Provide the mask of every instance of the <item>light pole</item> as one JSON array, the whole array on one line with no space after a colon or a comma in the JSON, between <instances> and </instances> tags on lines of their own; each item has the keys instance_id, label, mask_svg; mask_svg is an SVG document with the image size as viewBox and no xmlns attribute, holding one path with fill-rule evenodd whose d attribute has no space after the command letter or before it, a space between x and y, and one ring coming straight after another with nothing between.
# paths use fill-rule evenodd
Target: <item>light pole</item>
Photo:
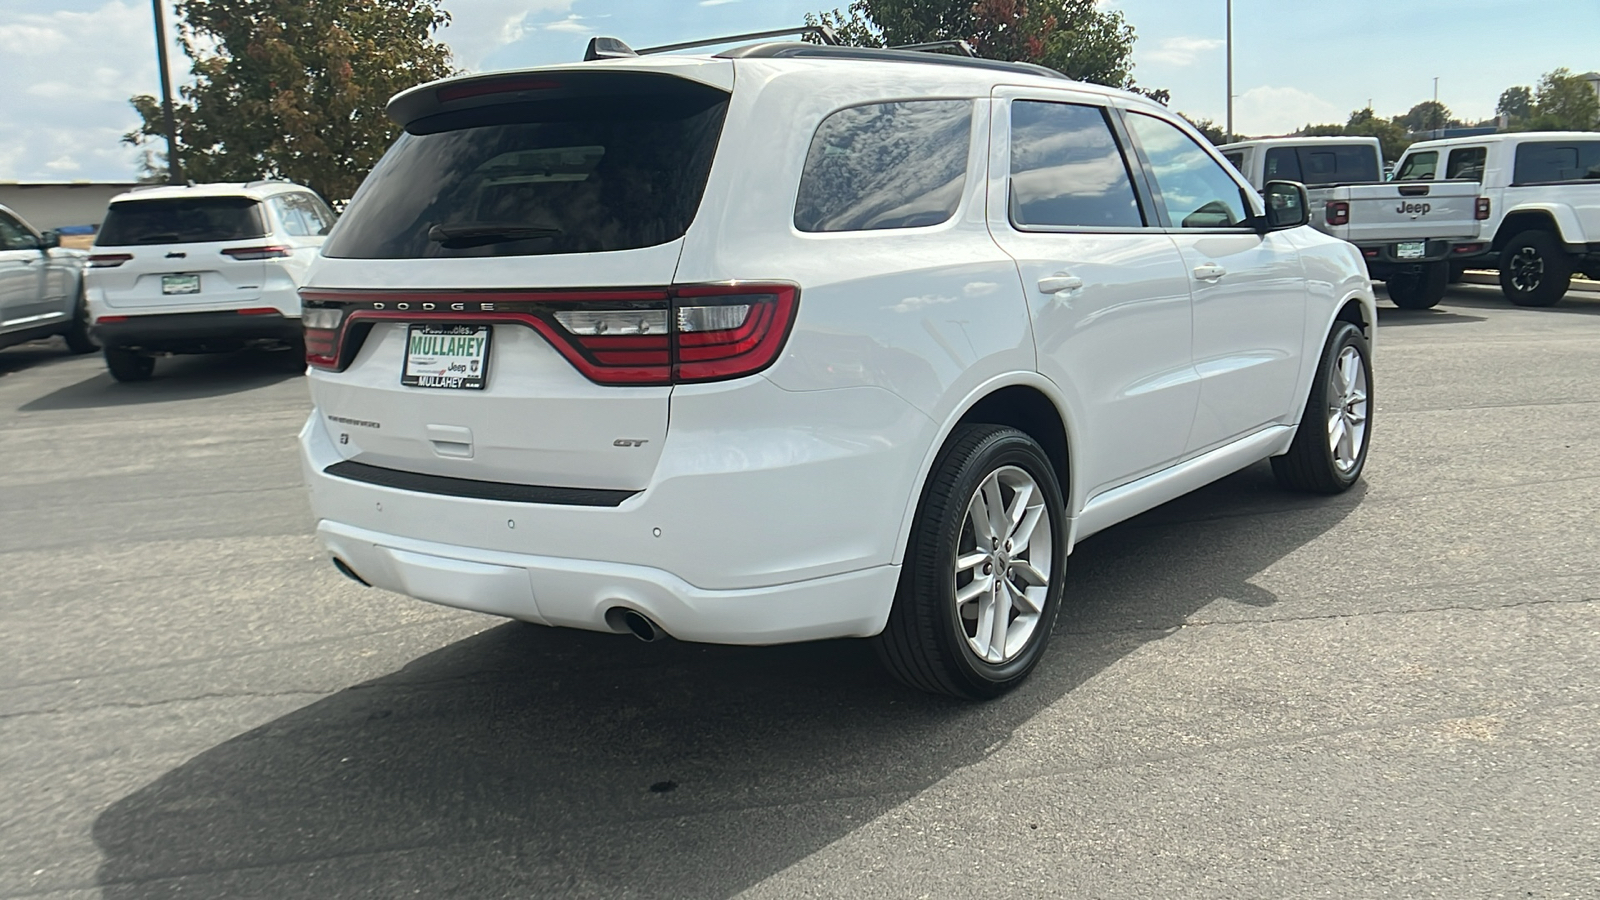
<instances>
[{"instance_id":1,"label":"light pole","mask_svg":"<svg viewBox=\"0 0 1600 900\"><path fill-rule=\"evenodd\" d=\"M1433 105L1431 110L1434 128L1430 137L1438 138L1442 129L1442 118L1438 101L1438 90L1439 76L1433 77L1434 88L1433 93Z\"/></svg>"},{"instance_id":2,"label":"light pole","mask_svg":"<svg viewBox=\"0 0 1600 900\"><path fill-rule=\"evenodd\" d=\"M168 147L168 181L172 184L182 184L183 180L173 105L163 12L163 0L152 0L155 28L164 120Z\"/></svg>"},{"instance_id":3,"label":"light pole","mask_svg":"<svg viewBox=\"0 0 1600 900\"><path fill-rule=\"evenodd\" d=\"M1234 122L1233 105L1234 95L1233 72L1233 31L1232 20L1233 0L1226 0L1226 89L1227 93L1226 104L1226 141L1230 143L1234 140Z\"/></svg>"}]
</instances>

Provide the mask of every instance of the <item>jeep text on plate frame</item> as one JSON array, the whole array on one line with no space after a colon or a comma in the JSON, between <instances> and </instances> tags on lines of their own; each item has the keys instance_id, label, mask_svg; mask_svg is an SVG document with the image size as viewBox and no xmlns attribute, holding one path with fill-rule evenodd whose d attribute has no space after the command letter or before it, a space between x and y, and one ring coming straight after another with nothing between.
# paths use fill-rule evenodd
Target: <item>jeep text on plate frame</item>
<instances>
[{"instance_id":1,"label":"jeep text on plate frame","mask_svg":"<svg viewBox=\"0 0 1600 900\"><path fill-rule=\"evenodd\" d=\"M488 353L492 328L488 325L456 325L410 324L408 328L406 350L401 379L402 385L431 388L483 390L485 386Z\"/></svg>"}]
</instances>

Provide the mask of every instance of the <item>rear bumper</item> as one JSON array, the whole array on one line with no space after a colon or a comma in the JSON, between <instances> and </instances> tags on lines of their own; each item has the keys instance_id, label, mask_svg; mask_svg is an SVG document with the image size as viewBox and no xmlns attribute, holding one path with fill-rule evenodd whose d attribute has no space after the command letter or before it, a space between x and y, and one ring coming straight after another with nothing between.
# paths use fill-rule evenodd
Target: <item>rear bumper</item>
<instances>
[{"instance_id":1,"label":"rear bumper","mask_svg":"<svg viewBox=\"0 0 1600 900\"><path fill-rule=\"evenodd\" d=\"M154 350L180 350L234 344L257 340L276 340L291 342L300 339L301 321L277 313L245 315L234 312L194 312L148 315L130 315L119 320L115 312L96 320L90 332L105 347L133 347Z\"/></svg>"},{"instance_id":2,"label":"rear bumper","mask_svg":"<svg viewBox=\"0 0 1600 900\"><path fill-rule=\"evenodd\" d=\"M885 623L886 599L893 596L900 567L880 566L844 574L761 588L730 590L701 590L661 569L607 562L485 551L380 533L324 520L318 524L318 536L331 553L371 585L431 602L548 625L609 632L619 630L608 623L607 612L618 608L642 613L675 639L709 643L761 645L840 637L866 637L881 631Z\"/></svg>"}]
</instances>

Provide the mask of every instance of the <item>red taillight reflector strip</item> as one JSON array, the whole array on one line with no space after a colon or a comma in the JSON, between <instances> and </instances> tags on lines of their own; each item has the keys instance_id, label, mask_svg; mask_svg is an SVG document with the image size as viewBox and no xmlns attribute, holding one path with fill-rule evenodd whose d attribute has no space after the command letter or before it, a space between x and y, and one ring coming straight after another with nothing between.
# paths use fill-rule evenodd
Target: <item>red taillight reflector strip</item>
<instances>
[{"instance_id":1,"label":"red taillight reflector strip","mask_svg":"<svg viewBox=\"0 0 1600 900\"><path fill-rule=\"evenodd\" d=\"M589 380L607 385L661 385L733 378L758 372L774 362L785 343L797 310L798 290L794 285L743 283L634 291L506 292L449 292L301 291L308 364L336 371L349 364L373 321L493 322L520 325L536 330Z\"/></svg>"},{"instance_id":2,"label":"red taillight reflector strip","mask_svg":"<svg viewBox=\"0 0 1600 900\"><path fill-rule=\"evenodd\" d=\"M220 252L238 261L262 260L272 258L283 258L292 255L293 248L285 246L264 246L224 248Z\"/></svg>"},{"instance_id":3,"label":"red taillight reflector strip","mask_svg":"<svg viewBox=\"0 0 1600 900\"><path fill-rule=\"evenodd\" d=\"M1491 212L1492 206L1490 198L1479 197L1476 202L1475 217L1479 221L1488 220L1491 216Z\"/></svg>"},{"instance_id":4,"label":"red taillight reflector strip","mask_svg":"<svg viewBox=\"0 0 1600 900\"><path fill-rule=\"evenodd\" d=\"M1326 204L1325 213L1327 225L1334 226L1347 225L1350 220L1350 210L1349 203L1345 201L1331 201Z\"/></svg>"},{"instance_id":5,"label":"red taillight reflector strip","mask_svg":"<svg viewBox=\"0 0 1600 900\"><path fill-rule=\"evenodd\" d=\"M111 315L109 316L101 316L95 320L95 324L112 323L124 322L128 320L128 316L118 315Z\"/></svg>"},{"instance_id":6,"label":"red taillight reflector strip","mask_svg":"<svg viewBox=\"0 0 1600 900\"><path fill-rule=\"evenodd\" d=\"M120 266L134 258L131 254L92 254L87 261L90 268L108 268Z\"/></svg>"},{"instance_id":7,"label":"red taillight reflector strip","mask_svg":"<svg viewBox=\"0 0 1600 900\"><path fill-rule=\"evenodd\" d=\"M1454 246L1452 249L1455 254L1464 255L1475 254L1483 250L1484 244L1462 244Z\"/></svg>"},{"instance_id":8,"label":"red taillight reflector strip","mask_svg":"<svg viewBox=\"0 0 1600 900\"><path fill-rule=\"evenodd\" d=\"M251 316L262 315L279 315L281 311L273 307L263 307L261 308L245 308L235 311L239 315Z\"/></svg>"}]
</instances>

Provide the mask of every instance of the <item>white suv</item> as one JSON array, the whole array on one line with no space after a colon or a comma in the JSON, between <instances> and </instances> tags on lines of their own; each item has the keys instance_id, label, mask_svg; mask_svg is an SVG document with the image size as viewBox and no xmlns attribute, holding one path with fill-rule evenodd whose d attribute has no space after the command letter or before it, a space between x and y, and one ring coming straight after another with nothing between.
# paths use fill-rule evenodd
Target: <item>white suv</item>
<instances>
[{"instance_id":1,"label":"white suv","mask_svg":"<svg viewBox=\"0 0 1600 900\"><path fill-rule=\"evenodd\" d=\"M345 574L412 597L548 625L740 645L872 636L892 673L917 688L969 697L992 697L1020 681L1039 660L1057 616L1067 555L1086 536L1264 458L1290 488L1342 492L1360 476L1368 447L1374 297L1358 250L1307 227L1302 186L1271 183L1266 204L1181 118L1146 100L1021 64L780 41L705 56L627 57L436 82L397 95L388 110L406 131L354 198L302 289L314 411L300 435L319 536Z\"/></svg>"},{"instance_id":2,"label":"white suv","mask_svg":"<svg viewBox=\"0 0 1600 900\"><path fill-rule=\"evenodd\" d=\"M309 189L288 182L138 188L113 199L90 256L86 295L94 337L103 345L108 371L121 382L149 379L158 355L227 351L262 342L291 345L298 351L301 334L297 289L335 219L327 204Z\"/></svg>"}]
</instances>

